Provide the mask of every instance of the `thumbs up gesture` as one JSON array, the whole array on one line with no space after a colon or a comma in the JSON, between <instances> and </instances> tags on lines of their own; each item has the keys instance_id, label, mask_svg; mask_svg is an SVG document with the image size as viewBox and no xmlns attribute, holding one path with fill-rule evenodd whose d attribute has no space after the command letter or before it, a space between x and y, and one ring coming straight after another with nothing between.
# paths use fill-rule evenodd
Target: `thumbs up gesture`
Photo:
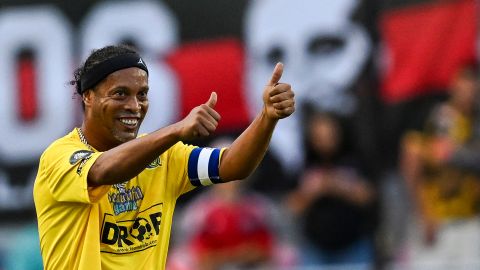
<instances>
[{"instance_id":1,"label":"thumbs up gesture","mask_svg":"<svg viewBox=\"0 0 480 270\"><path fill-rule=\"evenodd\" d=\"M215 106L217 101L217 96L216 92L212 92L209 99L205 104L209 107L213 109L214 109Z\"/></svg>"},{"instance_id":2,"label":"thumbs up gesture","mask_svg":"<svg viewBox=\"0 0 480 270\"><path fill-rule=\"evenodd\" d=\"M279 83L283 73L283 64L278 62L273 71L272 76L270 80L265 87L263 94L264 110L267 116L272 119L280 119L285 118L291 115L295 110L295 106L294 93L289 84L283 83Z\"/></svg>"},{"instance_id":3,"label":"thumbs up gesture","mask_svg":"<svg viewBox=\"0 0 480 270\"><path fill-rule=\"evenodd\" d=\"M176 124L179 128L180 140L190 140L211 135L216 129L219 121L221 117L219 113L214 110L215 106L217 102L217 96L216 92L212 92L207 102L196 107L192 109L188 116Z\"/></svg>"}]
</instances>

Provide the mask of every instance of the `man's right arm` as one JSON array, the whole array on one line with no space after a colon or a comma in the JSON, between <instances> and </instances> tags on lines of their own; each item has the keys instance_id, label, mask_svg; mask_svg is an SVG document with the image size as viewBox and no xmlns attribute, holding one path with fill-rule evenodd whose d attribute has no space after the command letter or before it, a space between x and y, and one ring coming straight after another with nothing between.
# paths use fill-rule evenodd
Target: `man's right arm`
<instances>
[{"instance_id":1,"label":"man's right arm","mask_svg":"<svg viewBox=\"0 0 480 270\"><path fill-rule=\"evenodd\" d=\"M193 109L187 117L176 123L158 130L145 136L129 141L102 153L91 167L88 173L88 186L93 187L103 185L109 185L127 181L134 177L144 170L147 165L179 141L189 140L208 136L214 132L220 119L220 115L213 109L216 103L217 98L216 93L212 93L209 100L205 103Z\"/></svg>"}]
</instances>

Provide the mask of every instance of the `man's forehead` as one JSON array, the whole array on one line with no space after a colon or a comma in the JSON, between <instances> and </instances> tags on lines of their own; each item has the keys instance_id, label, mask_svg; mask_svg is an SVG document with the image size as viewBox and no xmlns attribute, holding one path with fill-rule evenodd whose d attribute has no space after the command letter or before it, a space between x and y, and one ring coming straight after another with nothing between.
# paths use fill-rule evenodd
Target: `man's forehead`
<instances>
[{"instance_id":1,"label":"man's forehead","mask_svg":"<svg viewBox=\"0 0 480 270\"><path fill-rule=\"evenodd\" d=\"M143 79L147 80L148 76L147 72L139 68L135 67L131 67L124 69L118 70L108 75L107 78L109 78L117 80L127 80L136 79L143 80Z\"/></svg>"},{"instance_id":2,"label":"man's forehead","mask_svg":"<svg viewBox=\"0 0 480 270\"><path fill-rule=\"evenodd\" d=\"M131 67L123 69L122 69L115 71L108 75L121 76L141 76L148 77L148 73L144 70L137 67Z\"/></svg>"},{"instance_id":3,"label":"man's forehead","mask_svg":"<svg viewBox=\"0 0 480 270\"><path fill-rule=\"evenodd\" d=\"M112 73L107 76L105 81L106 81L110 84L121 84L126 86L128 85L141 84L141 86L147 86L148 88L148 76L147 72L139 68L135 67L132 67L124 69L118 70Z\"/></svg>"}]
</instances>

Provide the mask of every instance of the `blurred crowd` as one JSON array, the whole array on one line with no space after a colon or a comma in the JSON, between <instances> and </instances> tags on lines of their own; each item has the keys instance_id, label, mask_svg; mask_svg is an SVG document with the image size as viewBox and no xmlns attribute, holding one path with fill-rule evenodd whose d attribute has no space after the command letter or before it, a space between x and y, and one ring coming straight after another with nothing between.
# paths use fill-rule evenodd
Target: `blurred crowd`
<instances>
[{"instance_id":1,"label":"blurred crowd","mask_svg":"<svg viewBox=\"0 0 480 270\"><path fill-rule=\"evenodd\" d=\"M302 105L303 142L305 149L305 164L298 173L278 172L283 169L270 156L252 177L243 181L219 185L199 192L181 202L177 217L168 269L174 270L187 269L446 269L480 269L480 173L480 146L479 75L477 65L469 64L460 68L453 78L446 96L433 102L419 127L405 130L400 136L397 167L387 174L377 175L354 148L356 138L349 131L348 120L337 114L321 110L308 103ZM213 145L229 141L228 136L212 140Z\"/></svg>"}]
</instances>

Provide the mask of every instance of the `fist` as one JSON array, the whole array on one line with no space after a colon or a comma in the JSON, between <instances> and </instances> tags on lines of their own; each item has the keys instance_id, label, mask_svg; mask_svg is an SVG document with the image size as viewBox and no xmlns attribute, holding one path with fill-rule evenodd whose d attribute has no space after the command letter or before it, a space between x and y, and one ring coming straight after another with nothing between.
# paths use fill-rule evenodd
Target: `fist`
<instances>
[{"instance_id":1,"label":"fist","mask_svg":"<svg viewBox=\"0 0 480 270\"><path fill-rule=\"evenodd\" d=\"M279 82L283 73L283 64L278 62L275 67L270 80L265 87L263 94L264 110L267 116L272 119L281 119L290 116L295 110L295 106L294 93L289 84Z\"/></svg>"},{"instance_id":2,"label":"fist","mask_svg":"<svg viewBox=\"0 0 480 270\"><path fill-rule=\"evenodd\" d=\"M196 107L192 109L190 113L181 121L176 124L179 125L179 136L181 140L191 140L209 136L216 130L219 121L221 117L219 113L214 110L217 100L217 94L214 92L212 92L210 97L207 102Z\"/></svg>"}]
</instances>

